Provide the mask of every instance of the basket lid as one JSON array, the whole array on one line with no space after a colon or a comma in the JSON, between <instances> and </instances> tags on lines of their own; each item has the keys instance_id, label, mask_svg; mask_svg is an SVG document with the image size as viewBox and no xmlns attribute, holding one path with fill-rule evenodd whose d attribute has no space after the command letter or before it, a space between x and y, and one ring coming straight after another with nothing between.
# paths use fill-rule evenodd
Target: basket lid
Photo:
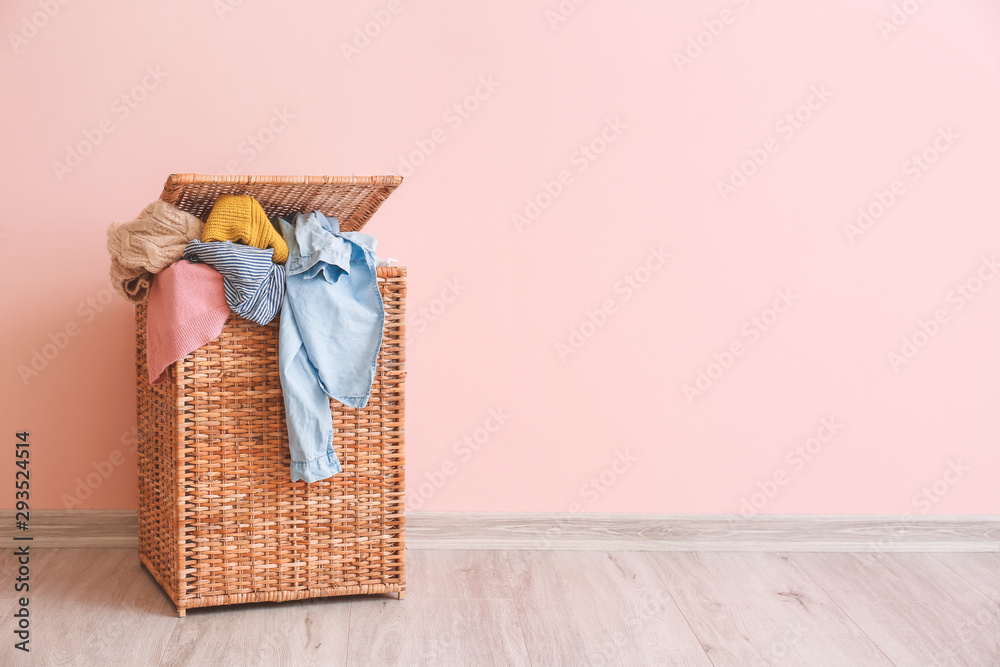
<instances>
[{"instance_id":1,"label":"basket lid","mask_svg":"<svg viewBox=\"0 0 1000 667\"><path fill-rule=\"evenodd\" d=\"M389 175L361 177L227 175L171 174L165 183L160 198L204 220L207 216L218 196L224 194L251 195L262 205L268 216L285 215L296 212L308 212L319 209L325 215L338 217L342 231L358 231L365 225L379 207L402 181L402 177Z\"/></svg>"}]
</instances>

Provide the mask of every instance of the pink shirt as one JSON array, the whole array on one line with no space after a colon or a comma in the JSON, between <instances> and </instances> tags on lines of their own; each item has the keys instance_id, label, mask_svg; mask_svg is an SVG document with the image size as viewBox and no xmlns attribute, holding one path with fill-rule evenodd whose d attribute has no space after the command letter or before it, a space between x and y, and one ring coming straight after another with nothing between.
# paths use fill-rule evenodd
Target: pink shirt
<instances>
[{"instance_id":1,"label":"pink shirt","mask_svg":"<svg viewBox=\"0 0 1000 667\"><path fill-rule=\"evenodd\" d=\"M180 260L155 275L147 302L147 364L151 385L166 381L166 370L170 365L218 336L231 311L226 300L222 275L210 265Z\"/></svg>"}]
</instances>

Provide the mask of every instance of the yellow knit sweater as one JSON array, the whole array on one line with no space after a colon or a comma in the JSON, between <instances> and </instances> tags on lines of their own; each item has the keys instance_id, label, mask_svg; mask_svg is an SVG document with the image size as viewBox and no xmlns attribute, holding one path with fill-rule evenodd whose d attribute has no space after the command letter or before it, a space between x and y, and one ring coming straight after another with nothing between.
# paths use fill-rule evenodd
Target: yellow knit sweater
<instances>
[{"instance_id":1,"label":"yellow knit sweater","mask_svg":"<svg viewBox=\"0 0 1000 667\"><path fill-rule=\"evenodd\" d=\"M201 242L220 241L230 241L239 242L263 249L274 248L273 263L285 264L288 256L288 248L282 237L271 224L264 210L258 201L249 195L220 195L216 200L205 224L201 238Z\"/></svg>"}]
</instances>

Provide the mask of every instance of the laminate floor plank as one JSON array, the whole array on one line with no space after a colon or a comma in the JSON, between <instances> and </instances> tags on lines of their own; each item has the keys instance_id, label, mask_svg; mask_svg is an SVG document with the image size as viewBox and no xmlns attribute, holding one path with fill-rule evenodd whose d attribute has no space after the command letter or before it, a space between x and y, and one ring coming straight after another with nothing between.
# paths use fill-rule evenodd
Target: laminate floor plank
<instances>
[{"instance_id":1,"label":"laminate floor plank","mask_svg":"<svg viewBox=\"0 0 1000 667\"><path fill-rule=\"evenodd\" d=\"M823 577L818 583L830 593L864 591L867 598L905 601L947 602L976 604L978 600L988 598L987 594L980 591L931 553L884 553L873 552L844 554L795 554L792 559L811 574Z\"/></svg>"},{"instance_id":2,"label":"laminate floor plank","mask_svg":"<svg viewBox=\"0 0 1000 667\"><path fill-rule=\"evenodd\" d=\"M500 551L468 550L407 550L407 580L406 600L431 598L512 599L505 561Z\"/></svg>"},{"instance_id":3,"label":"laminate floor plank","mask_svg":"<svg viewBox=\"0 0 1000 667\"><path fill-rule=\"evenodd\" d=\"M641 552L553 551L538 552L512 551L504 553L509 566L511 585L532 665L685 665L711 667L711 663L656 571Z\"/></svg>"},{"instance_id":4,"label":"laminate floor plank","mask_svg":"<svg viewBox=\"0 0 1000 667\"><path fill-rule=\"evenodd\" d=\"M905 553L846 553L842 554L795 554L791 556L837 603L865 632L897 666L937 665L979 667L1000 665L1000 652L997 645L1000 629L996 602L955 573L933 554Z\"/></svg>"},{"instance_id":5,"label":"laminate floor plank","mask_svg":"<svg viewBox=\"0 0 1000 667\"><path fill-rule=\"evenodd\" d=\"M935 558L996 602L1000 603L1000 553L952 553L950 554L935 554Z\"/></svg>"},{"instance_id":6,"label":"laminate floor plank","mask_svg":"<svg viewBox=\"0 0 1000 667\"><path fill-rule=\"evenodd\" d=\"M399 665L488 666L512 666L529 665L520 623L511 600L440 598L409 599L408 595L404 601L389 599L356 599L351 602L351 620L348 664L371 666Z\"/></svg>"},{"instance_id":7,"label":"laminate floor plank","mask_svg":"<svg viewBox=\"0 0 1000 667\"><path fill-rule=\"evenodd\" d=\"M892 664L873 642L843 611L834 600L785 554L752 552L671 553L658 552L646 554L661 572L680 609L698 637L715 667L727 667L740 665L885 666Z\"/></svg>"},{"instance_id":8,"label":"laminate floor plank","mask_svg":"<svg viewBox=\"0 0 1000 667\"><path fill-rule=\"evenodd\" d=\"M276 665L347 665L351 602L349 598L337 597L273 603L258 603L217 607L189 609L185 618L180 619L159 664L164 666L269 667Z\"/></svg>"},{"instance_id":9,"label":"laminate floor plank","mask_svg":"<svg viewBox=\"0 0 1000 667\"><path fill-rule=\"evenodd\" d=\"M751 665L865 666L870 665L1000 667L1000 555L993 553L832 553L430 550L408 550L407 597L361 596L191 609L183 620L176 617L174 606L138 560L135 549L49 548L30 552L30 655L13 649L17 593L12 588L18 565L13 549L0 549L0 571L10 584L0 588L1 665L171 665L223 667L230 665L689 665L700 667Z\"/></svg>"},{"instance_id":10,"label":"laminate floor plank","mask_svg":"<svg viewBox=\"0 0 1000 667\"><path fill-rule=\"evenodd\" d=\"M512 593L515 600L530 596L547 597L554 600L599 600L624 597L641 601L649 597L651 591L664 589L660 575L642 552L574 551L504 551Z\"/></svg>"},{"instance_id":11,"label":"laminate floor plank","mask_svg":"<svg viewBox=\"0 0 1000 667\"><path fill-rule=\"evenodd\" d=\"M998 621L996 604L991 602L973 610L950 602L887 601L846 599L840 602L843 607L898 667L922 667L929 665L944 667L1000 667L1000 652L997 641L1000 625Z\"/></svg>"},{"instance_id":12,"label":"laminate floor plank","mask_svg":"<svg viewBox=\"0 0 1000 667\"><path fill-rule=\"evenodd\" d=\"M100 666L115 665L157 665L177 621L173 606L141 565L134 549L81 549L57 548L34 551L31 555L29 603L31 624L30 664L51 666L60 665ZM0 620L0 636L13 637L13 618L6 616ZM16 650L5 640L0 648L0 656ZM6 556L0 567L8 572L15 560Z\"/></svg>"},{"instance_id":13,"label":"laminate floor plank","mask_svg":"<svg viewBox=\"0 0 1000 667\"><path fill-rule=\"evenodd\" d=\"M16 545L12 548L8 548L6 545L0 552L0 577L3 577L4 584L0 588L0 606L6 607L8 603L12 604L20 597L25 594L15 590L16 581L19 565L17 557L14 552L15 548L21 545ZM31 558L34 559L36 553L31 553ZM41 555L46 552L40 551L36 554ZM33 563L29 563L29 567L33 566Z\"/></svg>"},{"instance_id":14,"label":"laminate floor plank","mask_svg":"<svg viewBox=\"0 0 1000 667\"><path fill-rule=\"evenodd\" d=\"M35 642L30 642L24 646L28 651L19 650L15 645L24 638L13 635L14 631L19 629L13 621L13 614L19 610L16 598L9 596L0 596L0 612L4 621L4 634L3 643L0 647L0 664L30 664L30 651ZM29 624L31 611L29 601Z\"/></svg>"}]
</instances>

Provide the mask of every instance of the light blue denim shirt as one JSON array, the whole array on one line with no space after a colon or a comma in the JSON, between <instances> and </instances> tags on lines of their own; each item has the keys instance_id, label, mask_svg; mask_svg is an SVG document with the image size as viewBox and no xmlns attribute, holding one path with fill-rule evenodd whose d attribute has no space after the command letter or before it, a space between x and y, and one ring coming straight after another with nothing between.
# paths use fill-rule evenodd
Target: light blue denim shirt
<instances>
[{"instance_id":1,"label":"light blue denim shirt","mask_svg":"<svg viewBox=\"0 0 1000 667\"><path fill-rule=\"evenodd\" d=\"M276 219L289 249L286 271L285 299L280 314L279 339L279 373L284 399L292 465L290 479L311 482L325 479L341 471L341 464L333 448L333 428L329 397L353 408L365 407L369 399L382 339L385 315L376 275L376 239L360 232L340 232L338 220L314 211L295 214L293 224L282 218Z\"/></svg>"}]
</instances>

